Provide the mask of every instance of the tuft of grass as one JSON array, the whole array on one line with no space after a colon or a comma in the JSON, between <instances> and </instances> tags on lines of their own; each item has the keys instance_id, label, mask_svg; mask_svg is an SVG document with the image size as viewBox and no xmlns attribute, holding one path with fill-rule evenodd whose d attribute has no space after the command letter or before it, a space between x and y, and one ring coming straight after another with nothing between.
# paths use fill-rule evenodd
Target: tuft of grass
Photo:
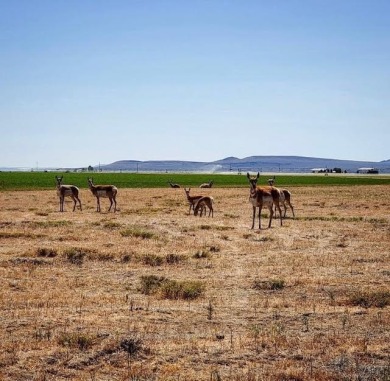
<instances>
[{"instance_id":1,"label":"tuft of grass","mask_svg":"<svg viewBox=\"0 0 390 381\"><path fill-rule=\"evenodd\" d=\"M121 340L120 344L120 348L131 356L135 355L143 349L143 343L141 339L137 337L129 337Z\"/></svg>"},{"instance_id":2,"label":"tuft of grass","mask_svg":"<svg viewBox=\"0 0 390 381\"><path fill-rule=\"evenodd\" d=\"M284 288L285 286L285 281L280 279L268 280L263 281L258 279L255 279L252 285L252 288L258 290L280 290Z\"/></svg>"},{"instance_id":3,"label":"tuft of grass","mask_svg":"<svg viewBox=\"0 0 390 381\"><path fill-rule=\"evenodd\" d=\"M364 292L360 292L356 292L349 297L347 304L354 306L358 306L366 308L375 307L379 308L383 308L390 305L390 291L380 291Z\"/></svg>"},{"instance_id":4,"label":"tuft of grass","mask_svg":"<svg viewBox=\"0 0 390 381\"><path fill-rule=\"evenodd\" d=\"M141 284L140 291L144 294L148 295L153 294L159 294L161 298L167 299L171 299L175 300L177 299L192 300L197 298L203 294L204 288L203 283L196 281L181 281L171 280L164 277L159 277L152 275L147 276L141 276Z\"/></svg>"},{"instance_id":5,"label":"tuft of grass","mask_svg":"<svg viewBox=\"0 0 390 381\"><path fill-rule=\"evenodd\" d=\"M142 228L140 227L134 226L123 230L119 233L124 237L134 237L138 238L147 239L155 238L155 234L152 232L148 230Z\"/></svg>"},{"instance_id":6,"label":"tuft of grass","mask_svg":"<svg viewBox=\"0 0 390 381\"><path fill-rule=\"evenodd\" d=\"M160 266L162 265L164 261L163 257L160 256L156 254L148 254L142 257L142 261L145 265L154 266Z\"/></svg>"},{"instance_id":7,"label":"tuft of grass","mask_svg":"<svg viewBox=\"0 0 390 381\"><path fill-rule=\"evenodd\" d=\"M141 276L141 280L140 281L141 283L140 288L140 292L146 295L149 295L155 293L167 279L164 277L160 277L153 275L149 275L145 276Z\"/></svg>"},{"instance_id":8,"label":"tuft of grass","mask_svg":"<svg viewBox=\"0 0 390 381\"><path fill-rule=\"evenodd\" d=\"M192 300L197 298L204 292L204 287L202 283L198 281L182 281L168 280L162 284L159 290L162 298L167 299L177 299Z\"/></svg>"},{"instance_id":9,"label":"tuft of grass","mask_svg":"<svg viewBox=\"0 0 390 381\"><path fill-rule=\"evenodd\" d=\"M104 228L113 230L116 229L120 228L122 225L119 223L112 221L108 221L103 224L103 226Z\"/></svg>"},{"instance_id":10,"label":"tuft of grass","mask_svg":"<svg viewBox=\"0 0 390 381\"><path fill-rule=\"evenodd\" d=\"M193 256L193 258L198 259L206 259L211 257L211 255L210 251L206 250L198 250Z\"/></svg>"},{"instance_id":11,"label":"tuft of grass","mask_svg":"<svg viewBox=\"0 0 390 381\"><path fill-rule=\"evenodd\" d=\"M78 332L72 333L65 332L61 334L60 334L57 341L59 345L76 349L83 351L90 349L93 346L95 339L91 336L87 334Z\"/></svg>"},{"instance_id":12,"label":"tuft of grass","mask_svg":"<svg viewBox=\"0 0 390 381\"><path fill-rule=\"evenodd\" d=\"M166 263L171 265L176 264L177 264L180 262L181 262L187 258L183 255L182 255L171 253L172 254L167 254L165 258Z\"/></svg>"},{"instance_id":13,"label":"tuft of grass","mask_svg":"<svg viewBox=\"0 0 390 381\"><path fill-rule=\"evenodd\" d=\"M64 251L64 254L69 262L73 264L80 265L82 265L86 256L89 254L86 250L79 248L71 248Z\"/></svg>"},{"instance_id":14,"label":"tuft of grass","mask_svg":"<svg viewBox=\"0 0 390 381\"><path fill-rule=\"evenodd\" d=\"M35 221L31 223L33 227L42 228L46 228L55 227L55 228L59 227L63 227L72 225L72 222L67 220L56 220L54 221Z\"/></svg>"},{"instance_id":15,"label":"tuft of grass","mask_svg":"<svg viewBox=\"0 0 390 381\"><path fill-rule=\"evenodd\" d=\"M57 256L58 254L56 250L51 248L38 248L36 252L36 255L40 257L45 257L52 258Z\"/></svg>"}]
</instances>

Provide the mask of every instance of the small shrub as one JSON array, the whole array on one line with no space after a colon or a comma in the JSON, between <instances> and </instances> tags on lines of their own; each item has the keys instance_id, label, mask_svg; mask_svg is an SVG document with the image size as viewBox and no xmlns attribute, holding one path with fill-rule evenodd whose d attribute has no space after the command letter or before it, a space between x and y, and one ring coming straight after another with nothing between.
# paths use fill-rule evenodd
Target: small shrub
<instances>
[{"instance_id":1,"label":"small shrub","mask_svg":"<svg viewBox=\"0 0 390 381\"><path fill-rule=\"evenodd\" d=\"M198 259L210 258L211 255L209 251L207 250L198 250L193 256L193 258Z\"/></svg>"},{"instance_id":2,"label":"small shrub","mask_svg":"<svg viewBox=\"0 0 390 381\"><path fill-rule=\"evenodd\" d=\"M180 299L191 300L195 299L200 296L203 292L203 283L196 281L184 281L180 282L173 280L168 280L161 285L160 292L162 297L168 299Z\"/></svg>"},{"instance_id":3,"label":"small shrub","mask_svg":"<svg viewBox=\"0 0 390 381\"><path fill-rule=\"evenodd\" d=\"M285 281L283 280L269 280L263 281L256 279L253 283L252 288L259 290L279 290L284 288L285 286Z\"/></svg>"},{"instance_id":4,"label":"small shrub","mask_svg":"<svg viewBox=\"0 0 390 381\"><path fill-rule=\"evenodd\" d=\"M366 308L375 307L379 308L383 308L390 305L390 292L386 291L377 291L375 292L357 292L350 296L349 301L348 299L348 304L355 306L360 306Z\"/></svg>"},{"instance_id":5,"label":"small shrub","mask_svg":"<svg viewBox=\"0 0 390 381\"><path fill-rule=\"evenodd\" d=\"M153 294L159 294L162 298L169 299L182 299L191 300L196 298L200 296L204 291L204 287L202 283L197 281L180 281L170 280L164 277L159 277L152 275L148 276L141 276L141 284L140 291L144 294L148 295Z\"/></svg>"},{"instance_id":6,"label":"small shrub","mask_svg":"<svg viewBox=\"0 0 390 381\"><path fill-rule=\"evenodd\" d=\"M120 348L131 356L134 355L141 350L142 350L142 340L139 338L133 337L129 337L131 338L122 339L120 343Z\"/></svg>"},{"instance_id":7,"label":"small shrub","mask_svg":"<svg viewBox=\"0 0 390 381\"><path fill-rule=\"evenodd\" d=\"M111 253L95 253L91 255L91 254L88 255L90 260L103 261L101 262L109 261L113 261L114 259L114 255Z\"/></svg>"},{"instance_id":8,"label":"small shrub","mask_svg":"<svg viewBox=\"0 0 390 381\"><path fill-rule=\"evenodd\" d=\"M82 265L86 256L87 256L87 252L82 249L78 248L69 248L71 249L67 249L64 253L67 259L70 263L78 265Z\"/></svg>"},{"instance_id":9,"label":"small shrub","mask_svg":"<svg viewBox=\"0 0 390 381\"><path fill-rule=\"evenodd\" d=\"M155 293L167 279L164 277L158 277L153 275L149 275L147 276L141 276L141 283L140 290L143 294L148 295Z\"/></svg>"},{"instance_id":10,"label":"small shrub","mask_svg":"<svg viewBox=\"0 0 390 381\"><path fill-rule=\"evenodd\" d=\"M43 257L47 257L51 258L57 256L58 253L57 252L55 249L43 248L38 248L36 252L37 256Z\"/></svg>"},{"instance_id":11,"label":"small shrub","mask_svg":"<svg viewBox=\"0 0 390 381\"><path fill-rule=\"evenodd\" d=\"M94 342L94 338L91 336L86 334L80 333L69 333L65 332L60 335L58 339L58 343L59 345L73 348L76 348L83 351L88 349L91 348Z\"/></svg>"},{"instance_id":12,"label":"small shrub","mask_svg":"<svg viewBox=\"0 0 390 381\"><path fill-rule=\"evenodd\" d=\"M146 254L142 259L143 263L150 266L160 266L162 265L164 261L162 257L155 254Z\"/></svg>"},{"instance_id":13,"label":"small shrub","mask_svg":"<svg viewBox=\"0 0 390 381\"><path fill-rule=\"evenodd\" d=\"M116 222L110 221L108 221L103 224L103 226L104 228L109 229L116 229L121 227L121 224Z\"/></svg>"},{"instance_id":14,"label":"small shrub","mask_svg":"<svg viewBox=\"0 0 390 381\"><path fill-rule=\"evenodd\" d=\"M173 254L167 254L165 258L167 264L176 264L184 260L185 258L185 256L176 254L171 253Z\"/></svg>"}]
</instances>

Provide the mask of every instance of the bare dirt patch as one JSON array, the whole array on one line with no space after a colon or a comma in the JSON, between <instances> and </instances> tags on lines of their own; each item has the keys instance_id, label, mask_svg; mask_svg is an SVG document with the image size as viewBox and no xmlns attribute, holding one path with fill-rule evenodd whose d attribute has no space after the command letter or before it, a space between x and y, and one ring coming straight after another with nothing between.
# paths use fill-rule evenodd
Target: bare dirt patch
<instances>
[{"instance_id":1,"label":"bare dirt patch","mask_svg":"<svg viewBox=\"0 0 390 381\"><path fill-rule=\"evenodd\" d=\"M0 379L5 380L345 380L388 380L390 376L390 308L389 304L390 265L390 198L387 186L290 188L297 219L285 218L282 228L275 219L271 229L250 230L252 209L248 201L249 189L207 189L202 192L215 198L214 218L190 216L184 189L118 189L118 213L107 213L108 201L102 198L102 213L95 212L96 201L86 189L81 192L83 211L72 212L73 203L66 200L64 213L60 213L56 191L0 192L0 308Z\"/></svg>"}]
</instances>

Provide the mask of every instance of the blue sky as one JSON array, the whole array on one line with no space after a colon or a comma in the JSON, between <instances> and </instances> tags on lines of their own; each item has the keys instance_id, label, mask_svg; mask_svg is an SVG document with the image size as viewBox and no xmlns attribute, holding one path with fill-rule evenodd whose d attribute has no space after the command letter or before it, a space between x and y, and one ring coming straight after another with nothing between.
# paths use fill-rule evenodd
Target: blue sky
<instances>
[{"instance_id":1,"label":"blue sky","mask_svg":"<svg viewBox=\"0 0 390 381\"><path fill-rule=\"evenodd\" d=\"M0 167L77 167L110 163L121 159L211 161L233 156L241 158L254 155L291 155L373 161L390 160L390 1L368 0L255 0L239 1L94 0L0 0L0 122L1 142Z\"/></svg>"}]
</instances>

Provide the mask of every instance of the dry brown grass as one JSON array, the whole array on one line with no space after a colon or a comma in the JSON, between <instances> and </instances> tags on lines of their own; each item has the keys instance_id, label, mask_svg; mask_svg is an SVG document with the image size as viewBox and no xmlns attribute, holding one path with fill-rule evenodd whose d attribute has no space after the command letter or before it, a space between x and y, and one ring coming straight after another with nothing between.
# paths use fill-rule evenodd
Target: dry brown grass
<instances>
[{"instance_id":1,"label":"dry brown grass","mask_svg":"<svg viewBox=\"0 0 390 381\"><path fill-rule=\"evenodd\" d=\"M71 212L71 203L66 202L64 213L59 213L55 191L0 193L0 272L1 276L0 319L0 380L269 380L390 380L390 308L388 301L390 274L390 199L388 186L357 187L291 188L297 219L286 219L282 228L275 220L271 229L251 231L251 207L248 202L248 189L209 189L203 191L215 198L215 218L189 216L183 189L119 189L117 213L95 213L95 200L86 190L80 193L84 211ZM198 285L201 292L193 297L166 298L164 292L142 293L141 280L151 276L171 281L173 285ZM381 304L355 303L360 297L371 301L380 298ZM107 200L102 200L102 210L108 210Z\"/></svg>"}]
</instances>

